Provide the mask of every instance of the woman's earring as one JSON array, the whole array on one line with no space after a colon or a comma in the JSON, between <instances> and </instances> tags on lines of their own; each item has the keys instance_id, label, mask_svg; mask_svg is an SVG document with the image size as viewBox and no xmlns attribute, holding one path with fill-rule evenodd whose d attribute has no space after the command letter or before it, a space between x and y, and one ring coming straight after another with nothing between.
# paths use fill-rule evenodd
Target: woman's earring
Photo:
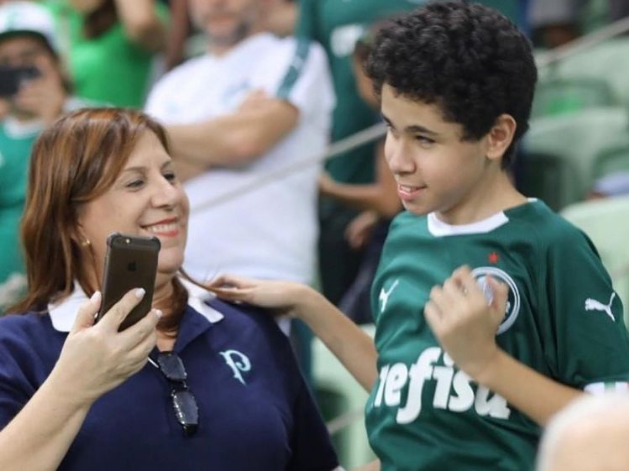
<instances>
[{"instance_id":1,"label":"woman's earring","mask_svg":"<svg viewBox=\"0 0 629 471\"><path fill-rule=\"evenodd\" d=\"M81 241L81 247L87 247L91 245L91 241L89 239L85 238Z\"/></svg>"}]
</instances>

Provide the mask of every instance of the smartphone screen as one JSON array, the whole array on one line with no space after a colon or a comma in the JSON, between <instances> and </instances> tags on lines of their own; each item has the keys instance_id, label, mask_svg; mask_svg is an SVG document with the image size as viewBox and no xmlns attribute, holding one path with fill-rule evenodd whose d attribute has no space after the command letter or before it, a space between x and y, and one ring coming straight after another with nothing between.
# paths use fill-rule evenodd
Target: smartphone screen
<instances>
[{"instance_id":1,"label":"smartphone screen","mask_svg":"<svg viewBox=\"0 0 629 471\"><path fill-rule=\"evenodd\" d=\"M38 68L32 66L22 67L0 66L0 96L9 97L18 93L21 85L24 81L31 80L40 76L41 74Z\"/></svg>"},{"instance_id":2,"label":"smartphone screen","mask_svg":"<svg viewBox=\"0 0 629 471\"><path fill-rule=\"evenodd\" d=\"M141 320L151 309L157 269L158 255L160 248L160 241L155 237L144 237L127 235L115 233L108 237L103 282L103 297L100 311L97 317L97 321L130 290L136 288L143 288L147 292L142 300L128 315L121 324L119 330L123 330Z\"/></svg>"}]
</instances>

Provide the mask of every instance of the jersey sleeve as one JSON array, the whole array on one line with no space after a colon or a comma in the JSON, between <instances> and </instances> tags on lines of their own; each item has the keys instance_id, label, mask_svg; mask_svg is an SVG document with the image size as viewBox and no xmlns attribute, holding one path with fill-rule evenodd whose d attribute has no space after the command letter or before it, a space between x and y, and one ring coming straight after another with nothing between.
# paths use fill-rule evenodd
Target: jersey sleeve
<instances>
[{"instance_id":1,"label":"jersey sleeve","mask_svg":"<svg viewBox=\"0 0 629 471\"><path fill-rule=\"evenodd\" d=\"M610 277L604 267L592 242L580 231L570 226L565 237L548 245L547 254L542 263L546 265L546 271L541 277L540 298L547 301L544 318L545 354L556 379L568 385L593 392L605 389L626 389L629 378L629 340L623 317L623 304L613 289Z\"/></svg>"},{"instance_id":2,"label":"jersey sleeve","mask_svg":"<svg viewBox=\"0 0 629 471\"><path fill-rule=\"evenodd\" d=\"M323 49L316 43L303 39L288 38L283 40L275 50L270 50L266 59L260 62L251 79L251 87L255 89L262 89L272 96L285 100L297 108L300 114L300 119L307 119L314 123L319 123L329 129L335 98L328 63Z\"/></svg>"},{"instance_id":3,"label":"jersey sleeve","mask_svg":"<svg viewBox=\"0 0 629 471\"><path fill-rule=\"evenodd\" d=\"M35 393L36 387L29 378L29 373L25 365L29 363L28 346L24 344L23 339L16 338L4 331L0 336L0 430L4 428L21 410ZM1 326L6 328L6 322ZM34 367L31 373L35 373Z\"/></svg>"},{"instance_id":4,"label":"jersey sleeve","mask_svg":"<svg viewBox=\"0 0 629 471\"><path fill-rule=\"evenodd\" d=\"M167 74L152 87L148 95L144 108L144 112L160 122L167 122L168 114L167 103L169 101L163 98L168 95L168 85L171 80L171 74Z\"/></svg>"}]
</instances>

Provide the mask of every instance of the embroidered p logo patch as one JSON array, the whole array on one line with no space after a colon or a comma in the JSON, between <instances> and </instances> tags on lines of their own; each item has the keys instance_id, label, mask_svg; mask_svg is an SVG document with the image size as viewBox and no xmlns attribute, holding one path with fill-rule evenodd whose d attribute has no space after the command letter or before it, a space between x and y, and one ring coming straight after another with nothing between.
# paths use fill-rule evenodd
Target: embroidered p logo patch
<instances>
[{"instance_id":1,"label":"embroidered p logo patch","mask_svg":"<svg viewBox=\"0 0 629 471\"><path fill-rule=\"evenodd\" d=\"M234 378L241 382L244 386L246 384L241 373L247 372L251 370L251 363L247 356L240 352L236 350L227 350L223 352L219 352L221 356L225 359L226 364L231 368L234 374Z\"/></svg>"}]
</instances>

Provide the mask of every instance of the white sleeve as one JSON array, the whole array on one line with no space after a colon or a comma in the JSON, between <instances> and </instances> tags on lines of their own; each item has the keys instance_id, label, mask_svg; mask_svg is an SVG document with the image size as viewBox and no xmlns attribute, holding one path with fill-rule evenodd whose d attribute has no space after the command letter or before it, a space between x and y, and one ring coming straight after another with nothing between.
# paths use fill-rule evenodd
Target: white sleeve
<instances>
[{"instance_id":1,"label":"white sleeve","mask_svg":"<svg viewBox=\"0 0 629 471\"><path fill-rule=\"evenodd\" d=\"M263 70L258 69L252 78L252 87L257 88L262 88L268 93L288 101L299 110L301 119L319 118L325 115L328 121L335 103L333 87L327 58L323 49L319 44L301 39L287 38L282 41L281 46L267 61L261 61L264 66Z\"/></svg>"},{"instance_id":2,"label":"white sleeve","mask_svg":"<svg viewBox=\"0 0 629 471\"><path fill-rule=\"evenodd\" d=\"M169 87L169 83L171 80L171 74L167 74L156 82L149 92L144 108L144 112L158 121L163 123L167 122L168 114L167 109L167 105L170 99L168 90L173 87Z\"/></svg>"}]
</instances>

